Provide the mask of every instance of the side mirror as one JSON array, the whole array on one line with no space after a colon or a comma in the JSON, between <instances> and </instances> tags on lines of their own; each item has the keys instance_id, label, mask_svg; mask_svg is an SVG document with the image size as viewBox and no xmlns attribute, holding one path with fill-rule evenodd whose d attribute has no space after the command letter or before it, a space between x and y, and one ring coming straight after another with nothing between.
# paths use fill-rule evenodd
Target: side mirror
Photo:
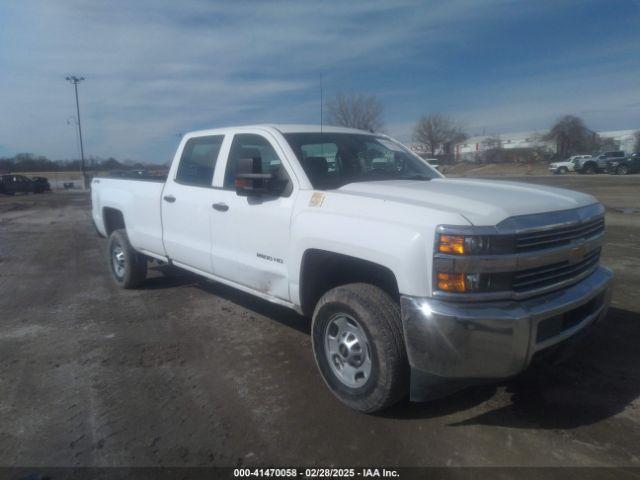
<instances>
[{"instance_id":1,"label":"side mirror","mask_svg":"<svg viewBox=\"0 0 640 480\"><path fill-rule=\"evenodd\" d=\"M248 158L244 159L239 159L236 172L235 187L237 195L248 197L252 196L277 195L272 181L274 177L269 173L262 173L262 161L258 158Z\"/></svg>"}]
</instances>

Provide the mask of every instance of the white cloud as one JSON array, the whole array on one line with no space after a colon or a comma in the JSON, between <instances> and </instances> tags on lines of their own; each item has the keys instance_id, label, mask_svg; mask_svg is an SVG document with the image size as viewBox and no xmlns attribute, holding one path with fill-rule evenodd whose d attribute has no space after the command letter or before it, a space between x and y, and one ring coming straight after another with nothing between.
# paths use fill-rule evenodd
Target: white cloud
<instances>
[{"instance_id":1,"label":"white cloud","mask_svg":"<svg viewBox=\"0 0 640 480\"><path fill-rule=\"evenodd\" d=\"M403 61L417 61L438 69L429 51L464 49L473 43L474 25L488 25L509 16L526 15L533 9L548 9L552 3L534 6L501 0L488 2L463 1L371 0L361 2L321 1L250 1L216 2L202 0L168 1L26 1L0 4L0 104L5 114L0 116L0 144L10 151L29 151L59 159L76 156L75 133L66 120L76 113L72 88L63 78L72 72L87 78L79 87L87 154L163 162L170 156L179 132L208 126L265 122L316 122L318 117L318 76L324 71L329 92L346 84L353 90L349 75L385 64L393 68ZM519 114L522 124L549 114L538 100L524 101L526 88L536 88L535 82L524 83L511 97L494 108L480 108L470 92L468 108L450 108L473 124L508 122ZM415 96L424 94L418 88L396 92L408 107L400 113L390 105L387 131L406 137L407 128L417 116ZM628 99L626 93L605 99L612 108ZM390 89L381 84L375 93L389 96ZM421 57L413 58L419 46Z\"/></svg>"}]
</instances>

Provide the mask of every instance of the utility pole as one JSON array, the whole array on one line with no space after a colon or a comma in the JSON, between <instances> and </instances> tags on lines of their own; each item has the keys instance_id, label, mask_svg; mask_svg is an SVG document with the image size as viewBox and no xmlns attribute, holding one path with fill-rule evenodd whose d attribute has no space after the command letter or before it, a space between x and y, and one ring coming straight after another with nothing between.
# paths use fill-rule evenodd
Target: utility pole
<instances>
[{"instance_id":1,"label":"utility pole","mask_svg":"<svg viewBox=\"0 0 640 480\"><path fill-rule=\"evenodd\" d=\"M87 175L86 174L84 153L83 146L83 142L81 126L81 122L79 106L78 91L78 84L85 79L82 77L78 77L74 75L66 76L66 80L74 85L75 93L76 104L78 125L79 139L80 143L81 163L81 168L83 179L83 184L85 189L89 188Z\"/></svg>"},{"instance_id":2,"label":"utility pole","mask_svg":"<svg viewBox=\"0 0 640 480\"><path fill-rule=\"evenodd\" d=\"M323 124L323 81L322 72L320 75L320 130L322 134Z\"/></svg>"}]
</instances>

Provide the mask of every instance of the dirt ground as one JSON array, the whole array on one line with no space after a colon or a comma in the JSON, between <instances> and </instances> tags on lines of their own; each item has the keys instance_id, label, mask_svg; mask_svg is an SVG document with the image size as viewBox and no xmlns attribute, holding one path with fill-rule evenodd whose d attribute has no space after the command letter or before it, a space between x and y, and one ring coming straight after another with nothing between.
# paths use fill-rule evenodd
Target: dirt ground
<instances>
[{"instance_id":1,"label":"dirt ground","mask_svg":"<svg viewBox=\"0 0 640 480\"><path fill-rule=\"evenodd\" d=\"M611 312L569 362L554 368L538 367L505 384L475 387L439 401L421 404L403 403L378 416L357 414L338 403L322 382L312 359L308 320L292 312L195 276L153 269L143 289L122 292L111 281L105 258L105 241L96 236L90 221L88 195L80 193L58 193L0 198L0 466L201 466L205 465L496 466L640 466L640 176L597 176L527 177L522 180L566 187L595 194L607 207L608 234L602 262L615 270L616 285Z\"/></svg>"}]
</instances>

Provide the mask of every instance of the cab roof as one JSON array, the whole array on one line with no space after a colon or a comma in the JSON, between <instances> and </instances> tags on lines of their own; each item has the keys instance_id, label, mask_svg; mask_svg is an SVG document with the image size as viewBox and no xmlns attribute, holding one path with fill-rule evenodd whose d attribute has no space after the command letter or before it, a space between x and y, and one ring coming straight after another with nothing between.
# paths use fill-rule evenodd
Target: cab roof
<instances>
[{"instance_id":1,"label":"cab roof","mask_svg":"<svg viewBox=\"0 0 640 480\"><path fill-rule=\"evenodd\" d=\"M380 133L344 127L327 125L299 124L255 124L251 125L232 126L210 129L189 132L185 135L192 136L210 134L218 132L231 132L242 129L271 129L276 130L283 134L294 133L318 133L322 132L329 133L346 133L372 135L383 135Z\"/></svg>"}]
</instances>

